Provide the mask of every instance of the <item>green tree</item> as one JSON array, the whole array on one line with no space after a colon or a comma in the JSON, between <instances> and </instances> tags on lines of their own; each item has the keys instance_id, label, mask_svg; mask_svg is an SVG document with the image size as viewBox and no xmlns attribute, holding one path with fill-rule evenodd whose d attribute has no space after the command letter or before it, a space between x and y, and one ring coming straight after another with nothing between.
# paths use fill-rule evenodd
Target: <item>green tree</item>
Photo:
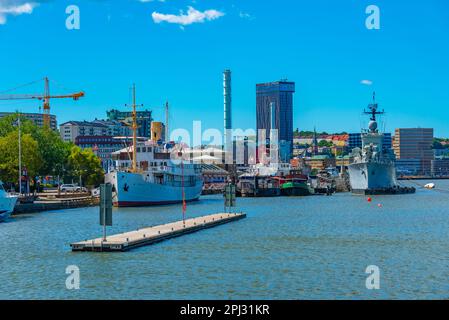
<instances>
[{"instance_id":1,"label":"green tree","mask_svg":"<svg viewBox=\"0 0 449 320\"><path fill-rule=\"evenodd\" d=\"M59 133L47 128L43 128L36 125L31 121L21 115L21 132L26 141L23 144L23 154L30 152L34 153L35 158L39 159L39 166L30 167L30 177L41 176L61 176L65 181L64 177L75 179L79 179L80 175L84 184L91 185L96 185L101 182L104 176L100 159L90 150L83 151L71 143L65 142L60 138ZM16 180L16 174L11 181L11 175L14 171L18 173L18 151L10 150L8 148L14 148L14 141L16 141L16 148L18 148L17 140L18 136L17 120L19 116L19 112L0 119L0 137L3 137L2 143L2 147L11 154L10 160L2 162L0 169L4 173L3 177L4 181L12 182ZM11 146L7 146L8 142L11 142ZM16 138L11 138L14 133Z\"/></svg>"},{"instance_id":2,"label":"green tree","mask_svg":"<svg viewBox=\"0 0 449 320\"><path fill-rule=\"evenodd\" d=\"M60 137L58 133L54 131L49 128L36 128L30 133L37 142L39 146L39 151L41 155L44 160L40 171L40 175L63 175L63 168L65 167L69 157L72 144L64 142Z\"/></svg>"},{"instance_id":3,"label":"green tree","mask_svg":"<svg viewBox=\"0 0 449 320\"><path fill-rule=\"evenodd\" d=\"M325 140L321 140L318 144L319 147L332 147L333 145L333 143Z\"/></svg>"},{"instance_id":4,"label":"green tree","mask_svg":"<svg viewBox=\"0 0 449 320\"><path fill-rule=\"evenodd\" d=\"M56 168L63 168L70 152L71 145L65 142L60 138L59 133L52 130L46 127L40 127L36 125L31 121L21 116L21 130L23 134L30 134L38 144L38 150L41 155L43 162L39 174L44 176L48 175L61 174L60 172L56 172ZM20 117L18 113L0 119L0 136L5 136L10 133L17 130L17 119Z\"/></svg>"},{"instance_id":5,"label":"green tree","mask_svg":"<svg viewBox=\"0 0 449 320\"><path fill-rule=\"evenodd\" d=\"M101 165L101 160L95 155L91 149L85 149L83 150L77 146L72 146L68 158L68 165L69 173L73 178L77 178L81 177L82 182L84 185L95 186L99 185L104 179L104 173L103 169Z\"/></svg>"},{"instance_id":6,"label":"green tree","mask_svg":"<svg viewBox=\"0 0 449 320\"><path fill-rule=\"evenodd\" d=\"M18 154L19 154L18 130L11 132L0 138L0 154L2 155L2 159L0 163L0 180L10 182L18 181L19 158ZM43 163L43 159L38 149L38 142L29 134L23 134L21 139L22 151L22 168L27 168L29 177L34 178L39 172Z\"/></svg>"}]
</instances>

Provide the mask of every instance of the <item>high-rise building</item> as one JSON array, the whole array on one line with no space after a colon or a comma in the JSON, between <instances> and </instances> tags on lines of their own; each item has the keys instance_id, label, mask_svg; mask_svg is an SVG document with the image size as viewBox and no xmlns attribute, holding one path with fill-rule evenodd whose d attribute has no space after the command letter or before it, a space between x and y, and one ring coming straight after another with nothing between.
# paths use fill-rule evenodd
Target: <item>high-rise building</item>
<instances>
[{"instance_id":1,"label":"high-rise building","mask_svg":"<svg viewBox=\"0 0 449 320\"><path fill-rule=\"evenodd\" d=\"M427 175L431 173L431 161L434 160L434 153L432 149L434 134L434 130L431 128L399 128L401 129L396 129L393 144L393 148L398 161L397 165L402 162L400 161L419 160L420 168L418 168L417 173Z\"/></svg>"},{"instance_id":2,"label":"high-rise building","mask_svg":"<svg viewBox=\"0 0 449 320\"><path fill-rule=\"evenodd\" d=\"M40 127L43 127L44 122L42 113L20 113L23 117L27 119L32 121L35 124ZM57 129L57 123L56 116L54 115L50 115L50 127L51 129L56 131ZM18 114L15 112L0 112L0 118L6 117L6 116Z\"/></svg>"},{"instance_id":3,"label":"high-rise building","mask_svg":"<svg viewBox=\"0 0 449 320\"><path fill-rule=\"evenodd\" d=\"M273 102L275 112L274 121L276 125L275 129L278 129L278 136L279 144L284 146L280 151L280 157L281 161L288 162L292 156L293 144L293 94L295 91L295 83L284 80L274 82L259 84L256 85L256 101L257 123L257 134L259 134L259 130L266 130L266 137L270 137L271 124L272 120L271 113L271 105Z\"/></svg>"},{"instance_id":4,"label":"high-rise building","mask_svg":"<svg viewBox=\"0 0 449 320\"><path fill-rule=\"evenodd\" d=\"M139 127L137 134L140 137L144 137L151 138L151 123L153 120L152 116L152 112L148 110L142 111L137 111L137 123ZM133 122L132 121L132 111L121 111L114 109L107 111L107 116L108 120L121 121L129 123Z\"/></svg>"}]
</instances>

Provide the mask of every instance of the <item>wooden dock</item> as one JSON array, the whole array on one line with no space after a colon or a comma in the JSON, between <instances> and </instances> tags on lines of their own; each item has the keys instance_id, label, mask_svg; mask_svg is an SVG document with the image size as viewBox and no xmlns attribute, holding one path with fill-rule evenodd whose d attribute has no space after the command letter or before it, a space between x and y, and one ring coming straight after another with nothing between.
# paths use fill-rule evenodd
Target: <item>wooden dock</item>
<instances>
[{"instance_id":1,"label":"wooden dock","mask_svg":"<svg viewBox=\"0 0 449 320\"><path fill-rule=\"evenodd\" d=\"M117 251L121 252L130 250L134 248L150 245L172 238L195 232L204 229L239 220L245 218L247 214L239 213L219 213L185 220L185 224L181 221L140 229L133 231L115 235L107 236L105 241L101 238L74 243L71 244L72 251L107 252Z\"/></svg>"}]
</instances>

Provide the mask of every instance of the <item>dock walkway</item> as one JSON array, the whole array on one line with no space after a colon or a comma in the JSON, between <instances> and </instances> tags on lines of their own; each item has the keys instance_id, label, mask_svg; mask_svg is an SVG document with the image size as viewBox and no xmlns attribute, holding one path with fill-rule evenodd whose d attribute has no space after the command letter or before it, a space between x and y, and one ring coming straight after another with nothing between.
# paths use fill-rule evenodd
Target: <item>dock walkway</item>
<instances>
[{"instance_id":1,"label":"dock walkway","mask_svg":"<svg viewBox=\"0 0 449 320\"><path fill-rule=\"evenodd\" d=\"M71 244L72 251L108 252L115 251L120 252L143 246L149 245L169 239L201 230L213 227L245 218L247 214L239 213L219 213L185 220L185 226L182 220L171 223L140 229L133 231L115 235L107 236L105 241L101 238L74 243Z\"/></svg>"}]
</instances>

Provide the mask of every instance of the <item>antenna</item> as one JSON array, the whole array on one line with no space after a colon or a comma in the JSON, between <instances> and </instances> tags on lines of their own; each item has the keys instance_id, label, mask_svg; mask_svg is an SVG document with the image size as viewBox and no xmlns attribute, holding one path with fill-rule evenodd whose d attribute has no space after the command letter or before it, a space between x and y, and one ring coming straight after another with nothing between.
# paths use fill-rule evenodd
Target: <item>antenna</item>
<instances>
[{"instance_id":1,"label":"antenna","mask_svg":"<svg viewBox=\"0 0 449 320\"><path fill-rule=\"evenodd\" d=\"M170 140L169 133L170 135L169 126L169 103L170 102L166 101L165 108L165 138L166 142L170 141Z\"/></svg>"}]
</instances>

